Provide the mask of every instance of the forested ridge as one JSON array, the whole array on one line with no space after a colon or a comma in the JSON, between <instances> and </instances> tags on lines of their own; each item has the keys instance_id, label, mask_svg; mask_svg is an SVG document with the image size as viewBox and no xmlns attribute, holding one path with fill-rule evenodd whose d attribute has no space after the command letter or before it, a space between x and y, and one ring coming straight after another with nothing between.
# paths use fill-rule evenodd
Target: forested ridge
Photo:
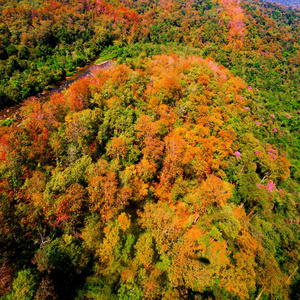
<instances>
[{"instance_id":1,"label":"forested ridge","mask_svg":"<svg viewBox=\"0 0 300 300\"><path fill-rule=\"evenodd\" d=\"M0 293L1 299L268 299L299 299L300 269L299 205L300 201L300 103L299 93L300 35L299 10L267 2L230 0L204 1L189 0L151 1L112 0L10 1L0 0L0 105L4 107L26 99L21 111L22 119L11 117L0 122ZM53 94L46 103L41 103L37 94L96 58L100 61L115 59L113 65L75 82L65 91Z\"/></svg>"},{"instance_id":2,"label":"forested ridge","mask_svg":"<svg viewBox=\"0 0 300 300\"><path fill-rule=\"evenodd\" d=\"M300 1L298 0L278 0L274 1L269 1L271 2L275 2L282 5L289 7L298 8L300 7Z\"/></svg>"}]
</instances>

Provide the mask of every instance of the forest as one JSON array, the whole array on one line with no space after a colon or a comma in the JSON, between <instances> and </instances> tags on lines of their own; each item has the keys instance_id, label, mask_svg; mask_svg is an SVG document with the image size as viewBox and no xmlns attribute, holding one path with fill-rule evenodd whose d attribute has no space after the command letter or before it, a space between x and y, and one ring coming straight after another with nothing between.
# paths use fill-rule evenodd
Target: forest
<instances>
[{"instance_id":1,"label":"forest","mask_svg":"<svg viewBox=\"0 0 300 300\"><path fill-rule=\"evenodd\" d=\"M119 299L124 300L155 299L173 300L300 299L300 95L300 9L259 0L35 0L0 0L0 107L5 108L21 102L21 119L12 116L0 122L0 297L5 300L44 299ZM86 64L96 60L100 62L110 60L112 65L76 81L67 89L52 94L46 103L40 101L39 93L59 84Z\"/></svg>"},{"instance_id":2,"label":"forest","mask_svg":"<svg viewBox=\"0 0 300 300\"><path fill-rule=\"evenodd\" d=\"M299 8L300 6L300 1L298 0L275 0L277 1L273 1L279 4L281 4L285 6L296 8ZM271 2L273 2L272 0Z\"/></svg>"}]
</instances>

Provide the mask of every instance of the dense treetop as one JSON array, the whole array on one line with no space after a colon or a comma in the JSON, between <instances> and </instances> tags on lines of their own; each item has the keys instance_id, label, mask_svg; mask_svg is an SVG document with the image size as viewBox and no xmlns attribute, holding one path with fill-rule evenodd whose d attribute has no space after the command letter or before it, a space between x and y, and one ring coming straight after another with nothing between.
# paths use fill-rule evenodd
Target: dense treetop
<instances>
[{"instance_id":1,"label":"dense treetop","mask_svg":"<svg viewBox=\"0 0 300 300\"><path fill-rule=\"evenodd\" d=\"M253 1L241 2L235 0L203 1L146 1L105 1L99 0L71 1L1 1L0 2L0 106L11 104L41 91L75 71L78 66L82 66L95 57L110 44L121 49L128 44L149 42L158 44L171 42L214 51L234 51L236 56L241 52L259 60L258 58L270 60L275 56L281 64L288 60L293 60L299 64L299 50L297 42L299 41L299 11L266 2Z\"/></svg>"},{"instance_id":2,"label":"dense treetop","mask_svg":"<svg viewBox=\"0 0 300 300\"><path fill-rule=\"evenodd\" d=\"M37 1L1 1L0 43L2 104L18 101L52 84L99 54L101 59L118 57L113 66L77 81L67 90L52 95L48 102L42 104L37 97L28 98L22 107L22 120L8 119L0 125L0 293L5 299L272 299L298 299L300 246L299 227L300 176L299 45L299 11L260 1L124 1Z\"/></svg>"}]
</instances>

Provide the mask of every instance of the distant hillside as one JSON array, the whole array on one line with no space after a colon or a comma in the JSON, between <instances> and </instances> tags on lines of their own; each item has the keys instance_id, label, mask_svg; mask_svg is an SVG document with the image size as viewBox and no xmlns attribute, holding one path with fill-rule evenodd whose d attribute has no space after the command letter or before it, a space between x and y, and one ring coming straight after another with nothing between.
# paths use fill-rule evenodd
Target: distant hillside
<instances>
[{"instance_id":1,"label":"distant hillside","mask_svg":"<svg viewBox=\"0 0 300 300\"><path fill-rule=\"evenodd\" d=\"M300 0L278 0L274 1L267 1L270 2L274 2L290 7L290 6L294 8L299 8L300 6ZM264 2L266 2L265 0Z\"/></svg>"}]
</instances>

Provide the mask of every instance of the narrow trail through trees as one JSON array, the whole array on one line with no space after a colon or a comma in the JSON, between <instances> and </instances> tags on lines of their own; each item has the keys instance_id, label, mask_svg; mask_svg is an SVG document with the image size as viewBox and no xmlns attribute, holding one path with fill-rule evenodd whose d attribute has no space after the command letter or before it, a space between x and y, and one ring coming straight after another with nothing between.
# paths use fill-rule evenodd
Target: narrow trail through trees
<instances>
[{"instance_id":1,"label":"narrow trail through trees","mask_svg":"<svg viewBox=\"0 0 300 300\"><path fill-rule=\"evenodd\" d=\"M105 69L113 64L113 60L109 60L99 64L95 64L95 62L91 62L84 67L79 69L76 73L69 77L66 77L65 81L58 83L58 85L40 93L36 96L32 96L13 106L4 108L0 110L0 122L4 120L8 121L11 119L19 120L21 118L20 113L21 109L30 99L37 98L42 104L49 100L51 96L55 93L61 92L64 90L69 88L69 86L78 80L88 76L92 76L97 71L101 69Z\"/></svg>"}]
</instances>

